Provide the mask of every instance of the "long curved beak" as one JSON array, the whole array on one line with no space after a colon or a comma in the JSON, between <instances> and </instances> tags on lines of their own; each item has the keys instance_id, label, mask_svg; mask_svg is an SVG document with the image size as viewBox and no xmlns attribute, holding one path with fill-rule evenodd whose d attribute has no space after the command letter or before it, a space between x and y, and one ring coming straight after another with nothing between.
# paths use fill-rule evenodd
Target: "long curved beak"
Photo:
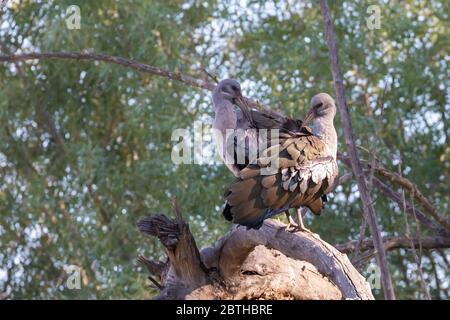
<instances>
[{"instance_id":1,"label":"long curved beak","mask_svg":"<svg viewBox=\"0 0 450 320\"><path fill-rule=\"evenodd\" d=\"M304 127L311 123L314 118L314 114L313 109L310 109L310 110L306 115L303 121L302 126L303 127Z\"/></svg>"},{"instance_id":2,"label":"long curved beak","mask_svg":"<svg viewBox=\"0 0 450 320\"><path fill-rule=\"evenodd\" d=\"M239 108L241 109L245 117L249 122L253 127L255 125L247 99L240 94L236 99L236 103Z\"/></svg>"}]
</instances>

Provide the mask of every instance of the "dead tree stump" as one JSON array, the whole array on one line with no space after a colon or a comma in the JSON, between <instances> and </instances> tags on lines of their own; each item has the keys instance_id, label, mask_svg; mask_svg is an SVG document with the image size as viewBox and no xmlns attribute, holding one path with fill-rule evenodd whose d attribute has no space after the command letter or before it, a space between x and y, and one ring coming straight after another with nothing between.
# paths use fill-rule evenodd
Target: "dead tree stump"
<instances>
[{"instance_id":1,"label":"dead tree stump","mask_svg":"<svg viewBox=\"0 0 450 320\"><path fill-rule=\"evenodd\" d=\"M374 299L369 285L353 266L347 257L332 246L320 239L318 235L307 232L290 233L285 230L285 225L276 220L266 220L260 230L248 230L244 227L234 226L212 247L205 248L199 251L187 224L183 219L178 208L175 204L176 219L170 219L160 213L141 219L137 224L139 230L148 235L158 238L165 248L168 258L167 262L153 262L141 256L138 260L144 264L152 275L159 278L159 283L155 281L161 292L155 299L334 299Z\"/></svg>"}]
</instances>

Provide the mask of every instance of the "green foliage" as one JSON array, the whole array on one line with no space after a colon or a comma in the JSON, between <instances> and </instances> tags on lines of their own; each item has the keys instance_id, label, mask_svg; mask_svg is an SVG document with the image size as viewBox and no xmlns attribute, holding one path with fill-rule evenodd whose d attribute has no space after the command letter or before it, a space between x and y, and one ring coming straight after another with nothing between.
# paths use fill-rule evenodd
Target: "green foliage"
<instances>
[{"instance_id":1,"label":"green foliage","mask_svg":"<svg viewBox=\"0 0 450 320\"><path fill-rule=\"evenodd\" d=\"M172 131L177 128L191 128L196 120L212 122L211 94L169 80L110 64L67 60L42 60L0 65L0 174L3 182L0 188L0 298L150 298L155 292L146 280L146 273L134 262L139 253L162 260L164 255L158 242L141 237L134 224L142 216L155 212L170 213L170 198L176 196L200 246L211 245L230 225L221 217L222 193L232 177L223 165L176 165L171 161ZM304 115L309 99L320 91L334 92L318 2L270 1L246 1L246 7L239 7L239 1L75 1L12 1L0 18L0 47L1 55L31 51L87 51L131 58L151 65L202 77L202 67L221 78L230 76L243 81L245 94L300 118ZM330 1L339 45L339 54L358 144L366 150L373 150L387 167L411 179L430 198L437 209L448 218L450 177L448 59L449 40L448 1L408 1L381 3L381 29L368 30L366 24L368 0L354 1ZM313 230L332 244L358 238L361 219L360 204L355 185L348 184L338 188L323 216L306 220ZM388 255L398 298L423 298L411 251L397 250ZM447 298L449 294L448 251L424 252L422 268L433 298ZM405 234L403 211L380 194L375 194L377 212L386 235ZM83 283L80 290L66 289L65 265L81 266ZM66 9L74 3L81 8L81 30L68 30L65 23ZM345 150L344 140L340 134L340 149ZM410 220L411 229L415 231L415 221ZM361 151L362 158L369 158L369 154Z\"/></svg>"}]
</instances>

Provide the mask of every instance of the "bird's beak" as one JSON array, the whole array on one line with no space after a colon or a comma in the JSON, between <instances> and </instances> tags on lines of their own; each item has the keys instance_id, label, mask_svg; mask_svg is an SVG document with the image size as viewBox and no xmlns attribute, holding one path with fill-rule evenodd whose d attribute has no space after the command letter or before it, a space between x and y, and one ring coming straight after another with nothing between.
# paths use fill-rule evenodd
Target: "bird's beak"
<instances>
[{"instance_id":1,"label":"bird's beak","mask_svg":"<svg viewBox=\"0 0 450 320\"><path fill-rule=\"evenodd\" d=\"M236 103L238 106L242 111L246 119L253 125L254 123L253 119L247 99L240 94L236 99Z\"/></svg>"},{"instance_id":2,"label":"bird's beak","mask_svg":"<svg viewBox=\"0 0 450 320\"><path fill-rule=\"evenodd\" d=\"M307 114L303 121L302 126L303 127L304 127L311 123L314 118L314 114L313 109L310 109L310 110Z\"/></svg>"}]
</instances>

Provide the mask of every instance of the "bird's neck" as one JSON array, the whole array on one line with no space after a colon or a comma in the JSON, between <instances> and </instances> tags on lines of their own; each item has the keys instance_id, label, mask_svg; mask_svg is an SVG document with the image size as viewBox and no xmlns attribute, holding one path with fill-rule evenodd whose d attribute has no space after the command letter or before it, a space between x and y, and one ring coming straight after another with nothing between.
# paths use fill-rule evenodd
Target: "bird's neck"
<instances>
[{"instance_id":1,"label":"bird's neck","mask_svg":"<svg viewBox=\"0 0 450 320\"><path fill-rule=\"evenodd\" d=\"M224 134L227 129L236 129L237 120L237 116L232 103L228 101L222 101L215 105L215 118L213 126L216 129L220 130Z\"/></svg>"},{"instance_id":2,"label":"bird's neck","mask_svg":"<svg viewBox=\"0 0 450 320\"><path fill-rule=\"evenodd\" d=\"M336 159L337 155L337 134L333 123L333 119L330 119L322 117L315 119L313 126L313 134L321 138L324 142L328 149L328 153Z\"/></svg>"}]
</instances>

